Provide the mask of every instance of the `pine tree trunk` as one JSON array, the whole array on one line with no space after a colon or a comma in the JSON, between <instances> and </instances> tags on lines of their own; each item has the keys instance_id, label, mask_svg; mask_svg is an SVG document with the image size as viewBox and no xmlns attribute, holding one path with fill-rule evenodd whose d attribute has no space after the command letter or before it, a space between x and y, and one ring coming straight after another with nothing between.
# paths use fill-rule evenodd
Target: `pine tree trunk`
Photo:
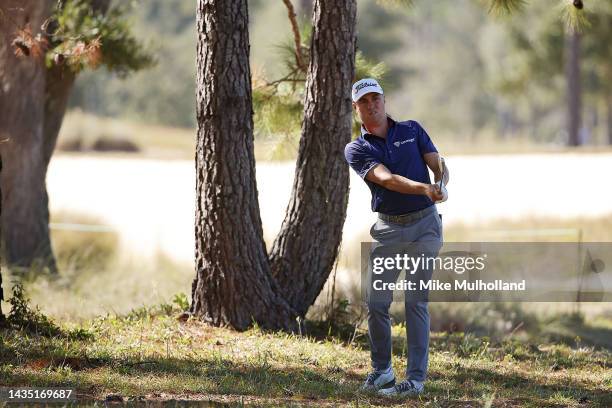
<instances>
[{"instance_id":1,"label":"pine tree trunk","mask_svg":"<svg viewBox=\"0 0 612 408\"><path fill-rule=\"evenodd\" d=\"M5 317L2 311L2 307L1 303L4 299L4 293L2 283L2 254L0 251L0 327L4 326L6 321ZM2 215L2 189L0 184L0 220ZM2 157L0 154L0 178L2 173ZM0 222L0 235L1 237L2 227Z\"/></svg>"},{"instance_id":2,"label":"pine tree trunk","mask_svg":"<svg viewBox=\"0 0 612 408\"><path fill-rule=\"evenodd\" d=\"M581 143L580 138L582 99L582 93L580 69L580 34L576 31L572 31L566 35L566 70L567 90L568 116L567 120L568 142L569 146L577 146Z\"/></svg>"},{"instance_id":3,"label":"pine tree trunk","mask_svg":"<svg viewBox=\"0 0 612 408\"><path fill-rule=\"evenodd\" d=\"M19 3L19 7L9 3L3 10L11 19L0 19L0 32L2 36L0 47L0 131L7 142L0 144L0 152L4 153L5 169L1 182L5 192L4 201L5 212L2 220L3 232L2 236L6 250L7 263L13 267L33 268L38 266L47 268L52 272L56 272L57 268L52 249L49 231L48 197L46 187L46 175L48 166L55 147L69 98L75 79L75 74L66 67L46 67L44 58L25 57L17 58L14 54L11 42L17 27L24 28L28 22L33 29L37 29L51 14L57 2L53 0L30 0ZM110 0L91 0L91 8L104 13L109 9ZM47 31L54 31L51 23Z\"/></svg>"},{"instance_id":4,"label":"pine tree trunk","mask_svg":"<svg viewBox=\"0 0 612 408\"><path fill-rule=\"evenodd\" d=\"M352 113L350 91L350 85L354 75L356 7L355 0L339 0L335 1L316 1L314 7L314 29L311 47L311 56L304 103L304 118L292 194L281 229L273 245L271 253L272 273L282 290L283 295L300 315L304 316L321 291L333 267L340 245L348 200L349 176L343 153L345 145L350 141Z\"/></svg>"},{"instance_id":5,"label":"pine tree trunk","mask_svg":"<svg viewBox=\"0 0 612 408\"><path fill-rule=\"evenodd\" d=\"M19 58L15 56L11 41L16 29L13 22L19 27L24 27L27 21L35 31L50 14L52 1L41 2L36 0L29 0L21 3L19 8L6 6L4 12L8 14L11 20L5 18L0 21L0 31L2 38L0 45L0 130L3 141L0 145L0 152L4 159L1 183L3 193L2 236L5 245L7 265L30 268L38 261L52 271L56 269L49 236L48 221L48 205L45 181L48 159L51 153L48 149L56 143L47 139L45 124L46 68L42 58L28 57Z\"/></svg>"},{"instance_id":6,"label":"pine tree trunk","mask_svg":"<svg viewBox=\"0 0 612 408\"><path fill-rule=\"evenodd\" d=\"M249 58L248 17L247 0L198 0L197 13L198 44L197 53L197 116L198 124L196 154L196 277L193 283L191 312L216 325L230 325L238 330L246 329L255 322L264 328L281 329L293 329L295 313L280 295L271 275L263 237L255 175L251 82Z\"/></svg>"},{"instance_id":7,"label":"pine tree trunk","mask_svg":"<svg viewBox=\"0 0 612 408\"><path fill-rule=\"evenodd\" d=\"M282 229L274 245L270 263L265 250L255 180L251 88L249 64L248 21L246 0L234 2L227 1L199 0L198 7L197 105L198 129L196 156L196 278L193 283L191 312L217 325L227 324L238 329L245 329L255 322L265 328L295 329L295 316L304 316L320 292L334 264L341 238L348 196L348 170L343 157L344 145L350 141L351 117L350 86L354 72L356 4L354 0L317 1L314 10L314 29L305 100L305 114L293 192Z\"/></svg>"}]
</instances>

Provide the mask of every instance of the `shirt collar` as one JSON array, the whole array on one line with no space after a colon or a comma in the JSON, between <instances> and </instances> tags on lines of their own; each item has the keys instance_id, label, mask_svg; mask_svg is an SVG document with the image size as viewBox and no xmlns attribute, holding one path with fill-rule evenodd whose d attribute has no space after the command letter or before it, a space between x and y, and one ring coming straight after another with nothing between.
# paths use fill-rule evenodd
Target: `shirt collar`
<instances>
[{"instance_id":1,"label":"shirt collar","mask_svg":"<svg viewBox=\"0 0 612 408\"><path fill-rule=\"evenodd\" d=\"M390 129L396 125L396 122L391 116L387 115L387 119L389 123L389 129ZM371 135L366 129L363 124L362 124L360 128L360 132L362 137L366 136L367 135Z\"/></svg>"}]
</instances>

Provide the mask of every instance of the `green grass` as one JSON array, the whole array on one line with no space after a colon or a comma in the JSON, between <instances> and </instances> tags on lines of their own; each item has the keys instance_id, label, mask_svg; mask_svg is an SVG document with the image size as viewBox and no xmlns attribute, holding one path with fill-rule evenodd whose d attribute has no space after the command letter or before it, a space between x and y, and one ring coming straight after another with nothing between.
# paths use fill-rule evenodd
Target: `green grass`
<instances>
[{"instance_id":1,"label":"green grass","mask_svg":"<svg viewBox=\"0 0 612 408\"><path fill-rule=\"evenodd\" d=\"M307 323L307 336L264 332L256 328L240 333L228 329L210 327L196 320L180 321L175 317L179 311L176 305L163 305L150 309L143 308L123 316L103 316L80 325L79 337L74 335L75 327L64 326L60 335L47 337L23 330L5 329L0 331L0 377L5 386L59 386L76 388L79 399L103 400L110 394L117 394L126 400L180 400L267 404L300 404L364 406L405 405L404 401L391 400L371 394L359 393L358 388L370 368L366 336L360 335L352 342L345 336L328 332L319 324ZM432 333L428 390L422 397L408 401L408 406L480 406L491 400L494 406L610 406L612 402L611 356L609 350L583 346L573 347L559 343L525 343L511 338L498 342L464 333ZM404 327L394 326L394 369L401 377L405 363Z\"/></svg>"}]
</instances>

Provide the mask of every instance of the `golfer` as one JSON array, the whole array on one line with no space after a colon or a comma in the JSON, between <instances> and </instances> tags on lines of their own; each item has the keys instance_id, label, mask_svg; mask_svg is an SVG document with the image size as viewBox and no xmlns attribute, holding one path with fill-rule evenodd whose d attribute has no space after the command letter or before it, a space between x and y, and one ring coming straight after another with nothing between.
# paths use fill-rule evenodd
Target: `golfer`
<instances>
[{"instance_id":1,"label":"golfer","mask_svg":"<svg viewBox=\"0 0 612 408\"><path fill-rule=\"evenodd\" d=\"M445 201L448 195L445 186L448 181L448 170L426 131L415 121L397 122L386 114L383 90L375 79L367 78L357 81L352 88L353 106L362 124L360 137L345 146L345 158L353 170L365 181L371 192L371 209L379 215L370 232L373 239L381 244L432 242L441 246L442 240L442 223L434 203ZM391 361L392 342L389 309L392 299L385 301L368 297L368 326L373 371L368 375L361 389L375 391L387 395L411 396L423 393L428 361L429 337L430 324L427 298L411 299L410 293L405 291L406 328L408 341L406 379L396 383ZM432 170L437 184L431 184L428 168Z\"/></svg>"}]
</instances>

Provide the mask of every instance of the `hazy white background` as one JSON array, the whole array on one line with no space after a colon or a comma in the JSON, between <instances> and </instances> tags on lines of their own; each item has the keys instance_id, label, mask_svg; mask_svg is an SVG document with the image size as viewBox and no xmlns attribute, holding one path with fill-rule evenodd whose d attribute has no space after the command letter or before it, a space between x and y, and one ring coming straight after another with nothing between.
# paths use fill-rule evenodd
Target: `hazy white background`
<instances>
[{"instance_id":1,"label":"hazy white background","mask_svg":"<svg viewBox=\"0 0 612 408\"><path fill-rule=\"evenodd\" d=\"M128 255L149 256L162 252L176 261L192 262L194 254L195 165L193 161L169 161L123 158L76 157L58 155L51 160L47 181L52 214L60 211L91 215L118 231L123 249ZM612 189L608 178L612 171L612 154L548 154L480 156L451 156L446 159L451 172L449 187L449 200L438 207L444 215L445 224L482 222L497 218L518 218L527 215L553 217L600 216L612 213ZM262 219L266 237L270 242L280 227L289 196L294 174L294 163L265 163L257 165L257 178ZM370 193L364 182L351 171L351 186L348 213L344 229L344 245L357 244L359 239L364 237L375 218L370 209Z\"/></svg>"}]
</instances>

